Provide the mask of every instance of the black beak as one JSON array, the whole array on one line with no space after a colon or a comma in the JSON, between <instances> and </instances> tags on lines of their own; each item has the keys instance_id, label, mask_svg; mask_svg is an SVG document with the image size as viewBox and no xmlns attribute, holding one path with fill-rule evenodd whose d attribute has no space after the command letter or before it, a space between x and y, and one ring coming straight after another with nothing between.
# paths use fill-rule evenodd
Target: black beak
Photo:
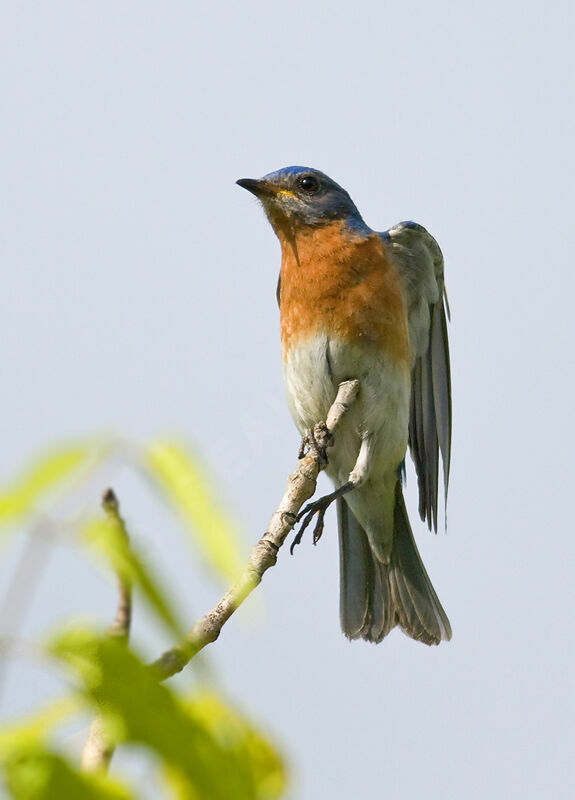
<instances>
[{"instance_id":1,"label":"black beak","mask_svg":"<svg viewBox=\"0 0 575 800\"><path fill-rule=\"evenodd\" d=\"M253 194L258 197L263 194L267 194L271 193L270 187L261 179L244 178L236 181L237 185L248 190Z\"/></svg>"}]
</instances>

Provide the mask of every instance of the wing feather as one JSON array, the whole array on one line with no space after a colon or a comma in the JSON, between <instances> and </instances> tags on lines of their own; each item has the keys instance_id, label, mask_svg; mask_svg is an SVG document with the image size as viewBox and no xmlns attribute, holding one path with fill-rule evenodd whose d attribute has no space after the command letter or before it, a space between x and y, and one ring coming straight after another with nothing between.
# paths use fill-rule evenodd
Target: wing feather
<instances>
[{"instance_id":1,"label":"wing feather","mask_svg":"<svg viewBox=\"0 0 575 800\"><path fill-rule=\"evenodd\" d=\"M428 523L429 528L437 530L437 514L439 475L439 457L441 453L444 488L446 501L449 477L452 421L450 364L447 328L449 309L444 285L443 258L439 245L426 229L414 222L400 222L381 236L391 250L393 258L402 279L407 299L412 375L409 433L409 443L417 474L420 498L419 509L421 518Z\"/></svg>"},{"instance_id":2,"label":"wing feather","mask_svg":"<svg viewBox=\"0 0 575 800\"><path fill-rule=\"evenodd\" d=\"M451 421L452 417L450 365L446 313L447 309L442 304L438 304L433 308L430 349L431 356L433 391L438 442L441 451L444 480L445 500L447 496L450 462L451 440Z\"/></svg>"}]
</instances>

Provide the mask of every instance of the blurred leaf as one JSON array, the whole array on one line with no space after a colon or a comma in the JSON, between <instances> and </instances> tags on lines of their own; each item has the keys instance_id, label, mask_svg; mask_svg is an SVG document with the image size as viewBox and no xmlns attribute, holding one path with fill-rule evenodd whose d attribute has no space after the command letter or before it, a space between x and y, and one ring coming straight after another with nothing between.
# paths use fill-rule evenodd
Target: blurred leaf
<instances>
[{"instance_id":1,"label":"blurred leaf","mask_svg":"<svg viewBox=\"0 0 575 800\"><path fill-rule=\"evenodd\" d=\"M239 758L248 765L259 792L257 797L272 800L281 796L286 789L286 777L284 765L275 749L245 718L241 716L213 692L203 692L188 701L189 712L204 724L221 743L231 749L235 750Z\"/></svg>"},{"instance_id":2,"label":"blurred leaf","mask_svg":"<svg viewBox=\"0 0 575 800\"><path fill-rule=\"evenodd\" d=\"M253 757L254 751L259 749L263 741L220 702L204 699L184 703L165 686L157 682L154 672L117 641L95 635L85 630L65 633L53 644L52 651L69 665L79 677L86 693L97 705L117 740L141 743L157 753L167 769L169 784L180 800L230 800L257 800L277 797L279 766L279 758L272 758L270 745L263 756Z\"/></svg>"},{"instance_id":3,"label":"blurred leaf","mask_svg":"<svg viewBox=\"0 0 575 800\"><path fill-rule=\"evenodd\" d=\"M7 785L12 797L18 800L64 800L68 798L79 798L107 800L128 800L133 796L124 788L108 779L80 774L60 755L49 750L47 740L54 727L79 710L80 706L76 698L67 698L24 721L5 727L0 736L0 759Z\"/></svg>"},{"instance_id":4,"label":"blurred leaf","mask_svg":"<svg viewBox=\"0 0 575 800\"><path fill-rule=\"evenodd\" d=\"M74 698L66 698L56 703L26 719L4 727L0 734L0 760L4 760L12 754L26 747L43 742L54 727L78 711L79 707L78 701Z\"/></svg>"},{"instance_id":5,"label":"blurred leaf","mask_svg":"<svg viewBox=\"0 0 575 800\"><path fill-rule=\"evenodd\" d=\"M154 612L172 634L179 640L185 636L185 628L181 623L174 608L168 599L167 593L154 571L137 550L134 542L128 540L120 522L109 517L88 523L83 530L87 540L112 566L115 572L125 580L138 587Z\"/></svg>"},{"instance_id":6,"label":"blurred leaf","mask_svg":"<svg viewBox=\"0 0 575 800\"><path fill-rule=\"evenodd\" d=\"M177 508L190 530L198 547L210 565L227 580L235 578L242 567L240 537L236 526L220 507L205 476L205 467L194 459L182 446L176 443L163 441L150 445L145 452L144 465L149 474L171 502Z\"/></svg>"},{"instance_id":7,"label":"blurred leaf","mask_svg":"<svg viewBox=\"0 0 575 800\"><path fill-rule=\"evenodd\" d=\"M14 482L12 486L0 492L0 525L11 523L16 519L34 510L38 503L45 494L65 479L70 477L93 453L93 446L88 446L75 445L54 451L49 454L35 460L27 472Z\"/></svg>"},{"instance_id":8,"label":"blurred leaf","mask_svg":"<svg viewBox=\"0 0 575 800\"><path fill-rule=\"evenodd\" d=\"M14 800L131 800L136 797L126 788L104 776L82 773L73 768L61 755L47 751L39 747L32 747L9 758L3 765L7 788Z\"/></svg>"}]
</instances>

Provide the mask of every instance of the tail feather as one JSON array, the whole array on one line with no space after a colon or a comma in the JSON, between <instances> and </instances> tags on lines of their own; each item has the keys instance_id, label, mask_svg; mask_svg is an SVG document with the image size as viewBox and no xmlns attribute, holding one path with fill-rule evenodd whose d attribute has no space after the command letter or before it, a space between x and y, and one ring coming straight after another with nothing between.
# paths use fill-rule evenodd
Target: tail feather
<instances>
[{"instance_id":1,"label":"tail feather","mask_svg":"<svg viewBox=\"0 0 575 800\"><path fill-rule=\"evenodd\" d=\"M344 498L339 498L337 502L340 543L340 613L342 629L350 639L362 638L375 642L380 641L396 624L393 612L391 588L387 571L381 569L381 563L374 556L367 536L353 515Z\"/></svg>"},{"instance_id":2,"label":"tail feather","mask_svg":"<svg viewBox=\"0 0 575 800\"><path fill-rule=\"evenodd\" d=\"M411 637L429 644L435 644L451 638L451 629L449 621L434 590L417 549L411 529L399 482L396 491L396 501L394 523L394 541L392 557L390 565L390 579L393 600L399 624Z\"/></svg>"},{"instance_id":3,"label":"tail feather","mask_svg":"<svg viewBox=\"0 0 575 800\"><path fill-rule=\"evenodd\" d=\"M400 483L397 483L395 504L393 545L390 563L386 565L375 556L365 532L355 518L344 498L338 499L338 513L340 544L340 613L343 632L351 639L361 638L378 643L398 624L410 638L432 645L451 638L451 628L447 617L435 592L417 550L409 522Z\"/></svg>"}]
</instances>

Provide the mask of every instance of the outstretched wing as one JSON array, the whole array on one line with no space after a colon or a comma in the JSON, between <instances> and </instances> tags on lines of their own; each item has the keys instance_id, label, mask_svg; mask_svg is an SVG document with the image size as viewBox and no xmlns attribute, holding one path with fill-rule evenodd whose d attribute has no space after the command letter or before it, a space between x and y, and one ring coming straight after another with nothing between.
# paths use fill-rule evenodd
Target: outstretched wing
<instances>
[{"instance_id":1,"label":"outstretched wing","mask_svg":"<svg viewBox=\"0 0 575 800\"><path fill-rule=\"evenodd\" d=\"M439 469L439 452L442 459L445 494L447 500L450 460L452 419L450 365L447 326L449 307L444 286L443 257L438 244L425 228L413 222L401 222L381 235L392 252L394 261L404 282L408 306L408 321L412 367L411 399L409 429L409 445L418 476L420 517L437 532L437 516Z\"/></svg>"}]
</instances>

